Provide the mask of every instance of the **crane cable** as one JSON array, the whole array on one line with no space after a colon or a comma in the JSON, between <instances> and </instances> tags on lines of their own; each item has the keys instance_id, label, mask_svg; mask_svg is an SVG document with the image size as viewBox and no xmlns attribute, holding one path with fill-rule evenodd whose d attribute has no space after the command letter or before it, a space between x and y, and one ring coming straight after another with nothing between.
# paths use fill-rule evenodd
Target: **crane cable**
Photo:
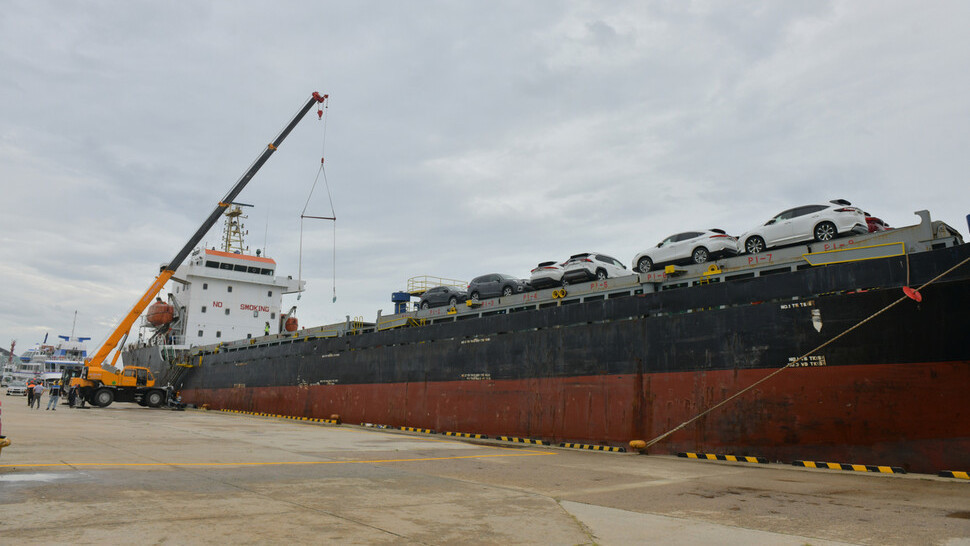
<instances>
[{"instance_id":1,"label":"crane cable","mask_svg":"<svg viewBox=\"0 0 970 546\"><path fill-rule=\"evenodd\" d=\"M907 299L912 299L918 302L922 300L920 291L964 265L970 262L970 258L966 258L949 269L925 283L917 289L913 290L908 285L903 288L905 295L887 305L856 324L778 369L711 407L693 416L675 427L645 443L644 450L650 447L728 403L785 370L793 367L801 362L806 361L808 357L862 326Z\"/></svg>"},{"instance_id":2,"label":"crane cable","mask_svg":"<svg viewBox=\"0 0 970 546\"><path fill-rule=\"evenodd\" d=\"M318 106L318 118L323 121L323 131L321 155L321 162L312 187L300 216L300 246L299 253L298 286L302 281L302 260L304 219L310 219L328 220L334 222L332 256L332 278L333 302L336 302L335 270L336 256L336 217L331 193L326 175L324 162L325 158L327 119L329 100L325 100L322 106ZM322 174L328 195L331 212L331 217L306 215L310 200Z\"/></svg>"}]
</instances>

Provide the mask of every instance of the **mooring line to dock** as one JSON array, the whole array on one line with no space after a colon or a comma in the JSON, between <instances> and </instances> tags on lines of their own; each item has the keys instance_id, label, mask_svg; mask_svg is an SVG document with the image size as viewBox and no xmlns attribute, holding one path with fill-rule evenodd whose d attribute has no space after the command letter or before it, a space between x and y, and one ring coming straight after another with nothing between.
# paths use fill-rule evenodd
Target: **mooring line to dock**
<instances>
[{"instance_id":1,"label":"mooring line to dock","mask_svg":"<svg viewBox=\"0 0 970 546\"><path fill-rule=\"evenodd\" d=\"M648 448L723 406L738 397L805 359L877 317L910 297L906 294L868 317L787 364L704 411L690 418L674 428L654 438L646 443L643 449ZM966 264L970 261L970 257L968 257L922 285L915 291L918 292Z\"/></svg>"}]
</instances>

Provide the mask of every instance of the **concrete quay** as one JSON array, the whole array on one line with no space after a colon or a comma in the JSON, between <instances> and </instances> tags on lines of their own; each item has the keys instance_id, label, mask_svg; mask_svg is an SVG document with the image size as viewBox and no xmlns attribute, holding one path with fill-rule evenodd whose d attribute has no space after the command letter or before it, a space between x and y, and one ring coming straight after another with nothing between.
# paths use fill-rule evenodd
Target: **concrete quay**
<instances>
[{"instance_id":1,"label":"concrete quay","mask_svg":"<svg viewBox=\"0 0 970 546\"><path fill-rule=\"evenodd\" d=\"M917 474L875 474L760 464L692 460L663 455L612 453L458 438L347 425L334 425L202 410L170 411L120 403L104 409L28 410L24 398L3 396L2 431L13 443L0 452L0 535L4 544L81 544L132 541L153 544L269 543L426 544L771 544L923 544L970 545L970 481Z\"/></svg>"}]
</instances>

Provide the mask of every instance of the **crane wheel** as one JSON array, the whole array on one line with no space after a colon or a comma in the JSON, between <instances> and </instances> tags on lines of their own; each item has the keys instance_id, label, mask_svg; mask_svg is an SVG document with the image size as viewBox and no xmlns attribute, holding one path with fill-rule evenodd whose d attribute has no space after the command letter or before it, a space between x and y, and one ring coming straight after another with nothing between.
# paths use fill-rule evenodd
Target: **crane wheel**
<instances>
[{"instance_id":1,"label":"crane wheel","mask_svg":"<svg viewBox=\"0 0 970 546\"><path fill-rule=\"evenodd\" d=\"M165 398L164 394L160 391L156 390L148 391L143 400L145 404L149 407L155 408L161 406Z\"/></svg>"},{"instance_id":2,"label":"crane wheel","mask_svg":"<svg viewBox=\"0 0 970 546\"><path fill-rule=\"evenodd\" d=\"M101 407L108 407L114 400L114 394L111 389L105 388L99 388L94 394L92 398L92 404Z\"/></svg>"}]
</instances>

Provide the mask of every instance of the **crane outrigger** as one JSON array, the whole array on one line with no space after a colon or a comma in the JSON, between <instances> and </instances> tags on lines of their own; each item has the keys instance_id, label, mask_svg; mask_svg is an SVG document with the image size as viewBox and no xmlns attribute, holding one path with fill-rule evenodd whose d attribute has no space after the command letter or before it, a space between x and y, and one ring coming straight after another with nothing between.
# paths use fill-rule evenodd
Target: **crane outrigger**
<instances>
[{"instance_id":1,"label":"crane outrigger","mask_svg":"<svg viewBox=\"0 0 970 546\"><path fill-rule=\"evenodd\" d=\"M109 369L102 366L110 352L117 348L141 314L153 300L183 262L258 171L312 107L326 102L330 95L314 92L289 123L267 147L250 167L217 204L212 212L171 261L163 267L154 281L94 355L74 377L64 377L64 384L77 387L82 398L94 406L106 407L114 401L135 402L152 407L160 406L166 401L168 394L165 388L156 384L149 369L141 367L127 367L120 372L113 368Z\"/></svg>"}]
</instances>

